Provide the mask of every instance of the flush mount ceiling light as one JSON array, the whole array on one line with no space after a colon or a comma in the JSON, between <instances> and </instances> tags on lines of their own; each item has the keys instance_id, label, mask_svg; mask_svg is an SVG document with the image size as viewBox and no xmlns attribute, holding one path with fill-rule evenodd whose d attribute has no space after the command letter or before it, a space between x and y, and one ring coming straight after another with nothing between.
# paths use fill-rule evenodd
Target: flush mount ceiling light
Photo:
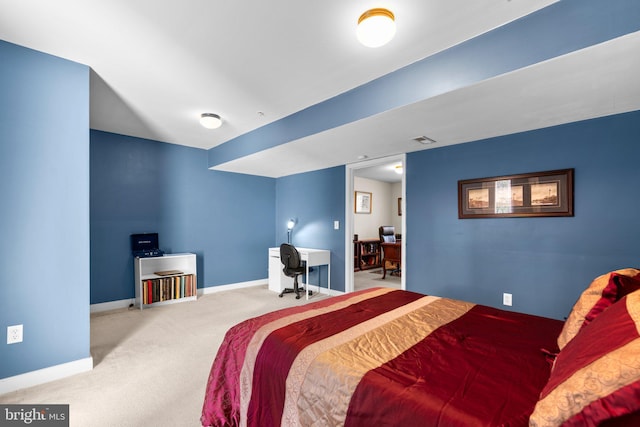
<instances>
[{"instance_id":1,"label":"flush mount ceiling light","mask_svg":"<svg viewBox=\"0 0 640 427\"><path fill-rule=\"evenodd\" d=\"M374 48L382 46L390 41L394 37L396 30L394 14L389 10L382 8L374 8L363 13L358 20L357 35L358 40L365 46Z\"/></svg>"},{"instance_id":2,"label":"flush mount ceiling light","mask_svg":"<svg viewBox=\"0 0 640 427\"><path fill-rule=\"evenodd\" d=\"M208 129L217 129L222 125L222 121L219 115L212 113L202 113L201 115L200 122L202 126Z\"/></svg>"},{"instance_id":3,"label":"flush mount ceiling light","mask_svg":"<svg viewBox=\"0 0 640 427\"><path fill-rule=\"evenodd\" d=\"M401 164L397 164L394 169L397 174L401 175L403 172L403 165Z\"/></svg>"}]
</instances>

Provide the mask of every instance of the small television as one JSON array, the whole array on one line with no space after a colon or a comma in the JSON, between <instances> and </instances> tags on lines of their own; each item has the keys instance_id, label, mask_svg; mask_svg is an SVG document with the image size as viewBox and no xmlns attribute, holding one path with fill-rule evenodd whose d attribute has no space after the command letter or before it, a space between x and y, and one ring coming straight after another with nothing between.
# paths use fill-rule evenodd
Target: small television
<instances>
[{"instance_id":1,"label":"small television","mask_svg":"<svg viewBox=\"0 0 640 427\"><path fill-rule=\"evenodd\" d=\"M163 253L159 249L159 244L158 233L140 233L136 234L131 234L130 238L131 240L131 250L133 255L139 257L161 256Z\"/></svg>"}]
</instances>

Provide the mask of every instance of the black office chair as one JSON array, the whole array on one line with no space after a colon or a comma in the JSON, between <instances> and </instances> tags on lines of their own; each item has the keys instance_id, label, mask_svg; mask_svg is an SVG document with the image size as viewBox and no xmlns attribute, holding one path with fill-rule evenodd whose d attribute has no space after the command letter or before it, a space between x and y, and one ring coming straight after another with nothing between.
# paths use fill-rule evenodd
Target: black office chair
<instances>
[{"instance_id":1,"label":"black office chair","mask_svg":"<svg viewBox=\"0 0 640 427\"><path fill-rule=\"evenodd\" d=\"M400 242L396 237L394 226L379 226L379 234L383 256L382 259L383 274L382 279L385 279L387 270L388 268L392 274L401 275L401 246Z\"/></svg>"},{"instance_id":2,"label":"black office chair","mask_svg":"<svg viewBox=\"0 0 640 427\"><path fill-rule=\"evenodd\" d=\"M305 266L302 264L299 253L294 246L283 242L280 247L280 253L281 261L284 266L283 271L285 275L294 279L294 288L284 288L279 295L280 298L286 293L296 293L296 299L300 299L301 295L300 294L305 292L304 288L299 287L298 278L301 275L305 273ZM312 292L308 293L312 295Z\"/></svg>"},{"instance_id":3,"label":"black office chair","mask_svg":"<svg viewBox=\"0 0 640 427\"><path fill-rule=\"evenodd\" d=\"M395 228L394 226L380 226L379 229L379 234L380 240L381 242L390 243L396 243L396 239Z\"/></svg>"}]
</instances>

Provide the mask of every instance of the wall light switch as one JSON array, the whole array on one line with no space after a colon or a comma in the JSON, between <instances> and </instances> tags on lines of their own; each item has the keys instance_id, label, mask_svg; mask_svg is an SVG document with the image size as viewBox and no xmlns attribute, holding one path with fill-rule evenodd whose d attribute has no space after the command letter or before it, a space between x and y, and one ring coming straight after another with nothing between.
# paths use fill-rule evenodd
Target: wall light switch
<instances>
[{"instance_id":1,"label":"wall light switch","mask_svg":"<svg viewBox=\"0 0 640 427\"><path fill-rule=\"evenodd\" d=\"M334 221L334 230L339 230L340 226L340 225L339 221Z\"/></svg>"}]
</instances>

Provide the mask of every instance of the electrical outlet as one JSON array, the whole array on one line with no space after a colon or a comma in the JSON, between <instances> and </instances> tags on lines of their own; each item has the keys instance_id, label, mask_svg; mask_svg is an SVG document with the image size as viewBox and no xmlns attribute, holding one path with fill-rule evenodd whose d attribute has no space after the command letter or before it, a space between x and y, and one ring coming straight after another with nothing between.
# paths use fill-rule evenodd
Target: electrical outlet
<instances>
[{"instance_id":1,"label":"electrical outlet","mask_svg":"<svg viewBox=\"0 0 640 427\"><path fill-rule=\"evenodd\" d=\"M10 344L19 343L23 341L23 326L21 323L20 325L16 325L10 326L7 327L7 344Z\"/></svg>"},{"instance_id":2,"label":"electrical outlet","mask_svg":"<svg viewBox=\"0 0 640 427\"><path fill-rule=\"evenodd\" d=\"M503 293L503 305L508 306L512 306L512 294L510 293Z\"/></svg>"}]
</instances>

